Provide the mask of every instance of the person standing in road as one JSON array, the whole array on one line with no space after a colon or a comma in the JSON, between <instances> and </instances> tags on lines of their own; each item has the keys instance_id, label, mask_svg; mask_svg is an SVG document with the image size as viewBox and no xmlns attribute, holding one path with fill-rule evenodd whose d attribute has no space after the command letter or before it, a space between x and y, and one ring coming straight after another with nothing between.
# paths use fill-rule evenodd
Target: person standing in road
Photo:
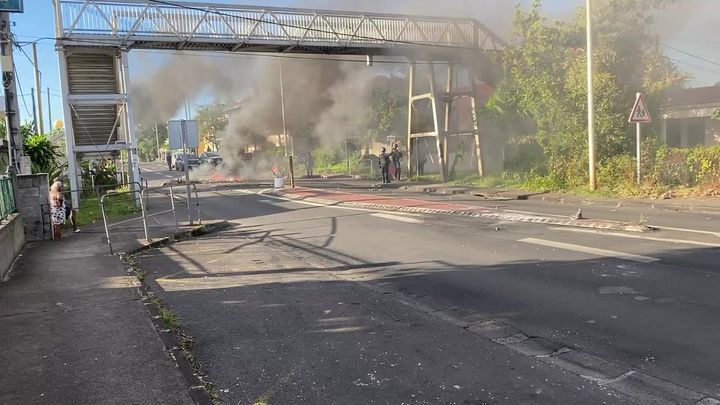
<instances>
[{"instance_id":1,"label":"person standing in road","mask_svg":"<svg viewBox=\"0 0 720 405\"><path fill-rule=\"evenodd\" d=\"M389 175L390 157L386 150L384 146L379 155L378 163L379 161L380 170L382 174L382 178L383 184L390 183Z\"/></svg>"},{"instance_id":2,"label":"person standing in road","mask_svg":"<svg viewBox=\"0 0 720 405\"><path fill-rule=\"evenodd\" d=\"M166 153L166 162L168 167L168 171L171 171L172 169L172 155L169 150Z\"/></svg>"},{"instance_id":3,"label":"person standing in road","mask_svg":"<svg viewBox=\"0 0 720 405\"><path fill-rule=\"evenodd\" d=\"M393 145L391 153L392 162L394 167L395 180L400 182L401 172L401 162L402 154L399 149L399 145L397 143Z\"/></svg>"},{"instance_id":4,"label":"person standing in road","mask_svg":"<svg viewBox=\"0 0 720 405\"><path fill-rule=\"evenodd\" d=\"M311 152L307 152L306 156L305 163L307 174L307 178L311 178L313 177L313 173L314 161L313 162L312 152L310 151Z\"/></svg>"},{"instance_id":5,"label":"person standing in road","mask_svg":"<svg viewBox=\"0 0 720 405\"><path fill-rule=\"evenodd\" d=\"M63 194L65 207L65 220L70 220L74 232L76 233L80 231L77 222L76 212L73 208L71 198L66 197L65 194L62 179L61 177L57 177L53 180L54 184L60 185L58 187L59 191Z\"/></svg>"},{"instance_id":6,"label":"person standing in road","mask_svg":"<svg viewBox=\"0 0 720 405\"><path fill-rule=\"evenodd\" d=\"M50 188L49 197L49 201L51 218L52 240L60 240L62 236L62 232L66 217L66 210L65 199L62 193L62 183L58 182L54 182Z\"/></svg>"}]
</instances>

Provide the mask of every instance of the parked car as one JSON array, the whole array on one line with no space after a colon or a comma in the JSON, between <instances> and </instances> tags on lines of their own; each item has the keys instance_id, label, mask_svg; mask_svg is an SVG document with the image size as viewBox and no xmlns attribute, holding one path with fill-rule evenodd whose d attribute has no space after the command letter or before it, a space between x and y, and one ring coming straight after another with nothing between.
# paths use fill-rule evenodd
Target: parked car
<instances>
[{"instance_id":1,"label":"parked car","mask_svg":"<svg viewBox=\"0 0 720 405\"><path fill-rule=\"evenodd\" d=\"M204 164L209 164L213 166L217 166L223 163L223 159L221 156L218 152L213 152L207 151L209 152L205 152L200 155L200 161Z\"/></svg>"},{"instance_id":2,"label":"parked car","mask_svg":"<svg viewBox=\"0 0 720 405\"><path fill-rule=\"evenodd\" d=\"M182 153L178 153L175 158L174 169L177 171L184 171L185 167L184 156ZM200 166L201 164L200 159L194 155L188 154L187 157L187 166L189 170Z\"/></svg>"}]
</instances>

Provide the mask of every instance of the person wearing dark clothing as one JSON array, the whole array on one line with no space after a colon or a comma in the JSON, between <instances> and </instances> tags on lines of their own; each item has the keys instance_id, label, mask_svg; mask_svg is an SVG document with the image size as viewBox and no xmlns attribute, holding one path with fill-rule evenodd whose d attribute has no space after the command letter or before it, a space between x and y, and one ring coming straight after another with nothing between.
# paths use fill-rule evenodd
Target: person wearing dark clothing
<instances>
[{"instance_id":1,"label":"person wearing dark clothing","mask_svg":"<svg viewBox=\"0 0 720 405\"><path fill-rule=\"evenodd\" d=\"M171 169L172 171L172 154L168 151L166 154L166 160L169 172Z\"/></svg>"},{"instance_id":2,"label":"person wearing dark clothing","mask_svg":"<svg viewBox=\"0 0 720 405\"><path fill-rule=\"evenodd\" d=\"M313 171L314 163L313 159L312 154L311 152L308 152L306 156L305 163L307 174L307 178L312 178L313 176Z\"/></svg>"},{"instance_id":3,"label":"person wearing dark clothing","mask_svg":"<svg viewBox=\"0 0 720 405\"><path fill-rule=\"evenodd\" d=\"M390 183L389 173L390 159L390 155L386 152L386 148L382 147L378 160L380 168L382 175L382 180L384 184Z\"/></svg>"},{"instance_id":4,"label":"person wearing dark clothing","mask_svg":"<svg viewBox=\"0 0 720 405\"><path fill-rule=\"evenodd\" d=\"M416 153L416 159L417 159L416 163L417 167L416 168L418 177L419 176L423 176L424 174L424 167L427 161L427 150L426 148L422 148L418 142L418 149Z\"/></svg>"},{"instance_id":5,"label":"person wearing dark clothing","mask_svg":"<svg viewBox=\"0 0 720 405\"><path fill-rule=\"evenodd\" d=\"M391 155L392 162L394 167L395 180L400 182L401 170L401 163L402 153L400 152L398 144L394 144L392 148Z\"/></svg>"}]
</instances>

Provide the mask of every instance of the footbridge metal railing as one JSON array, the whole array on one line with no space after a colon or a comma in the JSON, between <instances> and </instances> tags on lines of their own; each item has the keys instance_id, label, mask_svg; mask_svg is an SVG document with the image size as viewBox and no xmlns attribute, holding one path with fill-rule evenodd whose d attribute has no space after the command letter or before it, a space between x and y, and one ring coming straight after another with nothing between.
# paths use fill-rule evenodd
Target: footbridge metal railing
<instances>
[{"instance_id":1,"label":"footbridge metal railing","mask_svg":"<svg viewBox=\"0 0 720 405\"><path fill-rule=\"evenodd\" d=\"M340 53L349 54L406 54L419 48L457 48L488 51L501 49L506 45L500 38L475 19L302 9L261 7L221 4L178 2L162 0L55 0L57 36L65 42L125 46L139 48L170 49L193 49L264 52Z\"/></svg>"}]
</instances>

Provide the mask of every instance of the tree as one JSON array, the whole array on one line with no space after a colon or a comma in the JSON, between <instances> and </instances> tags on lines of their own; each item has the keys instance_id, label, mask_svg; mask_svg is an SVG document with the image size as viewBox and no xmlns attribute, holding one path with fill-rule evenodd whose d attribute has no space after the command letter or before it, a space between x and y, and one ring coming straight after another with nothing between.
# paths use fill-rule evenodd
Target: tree
<instances>
[{"instance_id":1,"label":"tree","mask_svg":"<svg viewBox=\"0 0 720 405\"><path fill-rule=\"evenodd\" d=\"M528 121L535 127L537 140L544 150L546 161L545 172L556 178L558 187L572 187L585 184L587 176L587 108L585 30L584 9L579 9L576 17L568 22L552 22L541 11L542 0L535 0L526 13L517 7L514 28L514 39L518 45L505 51L502 58L508 77L500 83L495 97L510 117L518 116ZM643 91L652 108L656 110L662 98L661 93L668 88L681 85L685 78L659 49L646 49L656 41L648 29L652 12L669 0L607 0L594 12L594 81L596 148L600 162L628 152L632 144L632 129L625 120L636 91Z\"/></svg>"},{"instance_id":2,"label":"tree","mask_svg":"<svg viewBox=\"0 0 720 405\"><path fill-rule=\"evenodd\" d=\"M222 132L227 127L228 121L226 112L227 108L227 104L217 101L207 105L201 105L196 107L196 117L198 124L199 135L205 140L206 145L217 151L219 143L218 134Z\"/></svg>"},{"instance_id":3,"label":"tree","mask_svg":"<svg viewBox=\"0 0 720 405\"><path fill-rule=\"evenodd\" d=\"M373 139L380 139L393 134L397 135L406 133L407 119L407 84L405 80L401 78L392 76L390 77L377 75L373 78L371 84L370 102L367 109L364 113L365 117L363 127L365 136L360 139L365 142Z\"/></svg>"},{"instance_id":4,"label":"tree","mask_svg":"<svg viewBox=\"0 0 720 405\"><path fill-rule=\"evenodd\" d=\"M165 125L158 125L158 133L156 137L155 126L154 126L140 130L138 134L137 147L139 156L141 160L146 161L156 158L158 154L157 144L159 139L160 147L164 147L168 137L167 133L167 129Z\"/></svg>"},{"instance_id":5,"label":"tree","mask_svg":"<svg viewBox=\"0 0 720 405\"><path fill-rule=\"evenodd\" d=\"M62 175L66 168L66 163L61 163L62 154L57 145L53 144L46 134L32 134L32 130L28 128L22 129L28 125L26 124L21 127L21 131L24 135L23 140L23 145L24 153L29 156L31 161L32 173L47 173L51 181L54 178Z\"/></svg>"}]
</instances>

